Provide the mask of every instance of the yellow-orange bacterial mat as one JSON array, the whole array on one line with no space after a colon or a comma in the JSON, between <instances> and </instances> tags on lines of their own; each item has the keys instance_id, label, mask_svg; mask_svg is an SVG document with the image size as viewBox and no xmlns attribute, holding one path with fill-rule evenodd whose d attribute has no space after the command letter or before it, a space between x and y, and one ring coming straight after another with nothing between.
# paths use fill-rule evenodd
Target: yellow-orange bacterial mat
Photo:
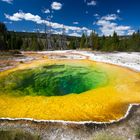
<instances>
[{"instance_id":1,"label":"yellow-orange bacterial mat","mask_svg":"<svg viewBox=\"0 0 140 140\"><path fill-rule=\"evenodd\" d=\"M0 73L0 118L4 117L17 118L31 118L39 120L54 120L77 121L94 121L105 122L119 119L124 116L128 108L129 104L136 103L140 103L140 73L135 72L129 69L107 64L103 63L99 63L87 60L54 60L44 59L42 60L37 60L27 64L22 64L14 68Z\"/></svg>"}]
</instances>

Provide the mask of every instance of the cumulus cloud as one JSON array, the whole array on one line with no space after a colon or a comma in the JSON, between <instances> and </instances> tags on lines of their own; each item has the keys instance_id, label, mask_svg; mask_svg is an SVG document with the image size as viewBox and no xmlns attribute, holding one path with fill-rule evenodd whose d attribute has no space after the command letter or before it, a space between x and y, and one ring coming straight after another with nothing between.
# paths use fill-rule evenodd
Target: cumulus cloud
<instances>
[{"instance_id":1,"label":"cumulus cloud","mask_svg":"<svg viewBox=\"0 0 140 140\"><path fill-rule=\"evenodd\" d=\"M119 8L117 11L118 14L121 12Z\"/></svg>"},{"instance_id":2,"label":"cumulus cloud","mask_svg":"<svg viewBox=\"0 0 140 140\"><path fill-rule=\"evenodd\" d=\"M54 10L61 10L62 8L62 4L58 2L54 2L51 4L51 8Z\"/></svg>"},{"instance_id":3,"label":"cumulus cloud","mask_svg":"<svg viewBox=\"0 0 140 140\"><path fill-rule=\"evenodd\" d=\"M96 6L97 2L94 0L89 1L91 2L87 2L87 5L90 6Z\"/></svg>"},{"instance_id":4,"label":"cumulus cloud","mask_svg":"<svg viewBox=\"0 0 140 140\"><path fill-rule=\"evenodd\" d=\"M136 31L132 29L128 31L128 35L131 35Z\"/></svg>"},{"instance_id":5,"label":"cumulus cloud","mask_svg":"<svg viewBox=\"0 0 140 140\"><path fill-rule=\"evenodd\" d=\"M74 36L81 37L81 34L74 32L69 34L70 36Z\"/></svg>"},{"instance_id":6,"label":"cumulus cloud","mask_svg":"<svg viewBox=\"0 0 140 140\"><path fill-rule=\"evenodd\" d=\"M76 21L75 21L72 23L76 25L80 23Z\"/></svg>"},{"instance_id":7,"label":"cumulus cloud","mask_svg":"<svg viewBox=\"0 0 140 140\"><path fill-rule=\"evenodd\" d=\"M119 17L115 14L109 14L100 18L103 20L107 20L107 21L119 19Z\"/></svg>"},{"instance_id":8,"label":"cumulus cloud","mask_svg":"<svg viewBox=\"0 0 140 140\"><path fill-rule=\"evenodd\" d=\"M6 24L12 24L12 21L8 22L6 21L3 22Z\"/></svg>"},{"instance_id":9,"label":"cumulus cloud","mask_svg":"<svg viewBox=\"0 0 140 140\"><path fill-rule=\"evenodd\" d=\"M43 13L48 14L50 13L50 10L49 9L45 9L44 8Z\"/></svg>"},{"instance_id":10,"label":"cumulus cloud","mask_svg":"<svg viewBox=\"0 0 140 140\"><path fill-rule=\"evenodd\" d=\"M118 25L116 22L116 20L120 19L119 18L118 16L114 14L109 14L111 15L107 15L100 18L96 23L96 25L98 25L100 30L103 35L108 35L106 36L112 35L114 31L118 33L116 34L122 35L126 35L127 33L127 35L131 33L133 31L134 31L131 26Z\"/></svg>"},{"instance_id":11,"label":"cumulus cloud","mask_svg":"<svg viewBox=\"0 0 140 140\"><path fill-rule=\"evenodd\" d=\"M32 13L25 13L21 11L20 11L16 13L15 13L12 15L5 14L5 17L10 20L13 21L21 21L23 20L30 21L34 22L38 24L47 24L45 25L50 26L51 24L51 28L54 29L61 29L65 28L65 30L69 32L69 31L74 32L76 32L80 34L84 32L87 32L88 34L92 32L93 31L85 27L84 27L68 26L63 24L52 22L51 22L47 20L42 19L40 16L31 14Z\"/></svg>"},{"instance_id":12,"label":"cumulus cloud","mask_svg":"<svg viewBox=\"0 0 140 140\"><path fill-rule=\"evenodd\" d=\"M6 14L4 14L6 18L12 21L20 21L21 20L19 14L20 13L16 13L12 15L14 16L11 16L5 13Z\"/></svg>"},{"instance_id":13,"label":"cumulus cloud","mask_svg":"<svg viewBox=\"0 0 140 140\"><path fill-rule=\"evenodd\" d=\"M12 4L13 0L0 0L9 4Z\"/></svg>"},{"instance_id":14,"label":"cumulus cloud","mask_svg":"<svg viewBox=\"0 0 140 140\"><path fill-rule=\"evenodd\" d=\"M97 14L94 14L95 17L99 17L99 14L95 13Z\"/></svg>"},{"instance_id":15,"label":"cumulus cloud","mask_svg":"<svg viewBox=\"0 0 140 140\"><path fill-rule=\"evenodd\" d=\"M29 21L33 21L39 24L42 23L41 17L37 15L34 15L30 13L25 13L21 11L20 11L16 13L15 13L11 16L7 14L4 14L6 18L12 21L20 21L24 19L25 20Z\"/></svg>"}]
</instances>

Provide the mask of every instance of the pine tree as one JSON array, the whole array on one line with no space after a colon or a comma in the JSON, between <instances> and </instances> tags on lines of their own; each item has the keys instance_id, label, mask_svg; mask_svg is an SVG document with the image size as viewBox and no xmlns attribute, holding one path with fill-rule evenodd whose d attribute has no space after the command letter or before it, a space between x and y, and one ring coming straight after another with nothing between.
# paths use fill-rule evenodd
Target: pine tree
<instances>
[{"instance_id":1,"label":"pine tree","mask_svg":"<svg viewBox=\"0 0 140 140\"><path fill-rule=\"evenodd\" d=\"M68 47L70 48L68 49L77 49L78 47L78 43L76 38L72 39L71 40Z\"/></svg>"},{"instance_id":2,"label":"pine tree","mask_svg":"<svg viewBox=\"0 0 140 140\"><path fill-rule=\"evenodd\" d=\"M95 30L94 32L92 31L89 38L90 38L90 39L89 43L91 48L94 50L98 50L99 48L99 39L98 34L95 33Z\"/></svg>"},{"instance_id":3,"label":"pine tree","mask_svg":"<svg viewBox=\"0 0 140 140\"><path fill-rule=\"evenodd\" d=\"M6 33L7 32L7 28L5 24L0 22L0 34L2 34L2 35Z\"/></svg>"},{"instance_id":4,"label":"pine tree","mask_svg":"<svg viewBox=\"0 0 140 140\"><path fill-rule=\"evenodd\" d=\"M39 50L39 45L38 44L37 37L33 36L32 35L31 43L31 47L29 48L33 51L35 51Z\"/></svg>"},{"instance_id":5,"label":"pine tree","mask_svg":"<svg viewBox=\"0 0 140 140\"><path fill-rule=\"evenodd\" d=\"M7 45L6 42L7 44L6 40L7 34L7 29L5 24L0 22L0 50L3 50L7 49Z\"/></svg>"},{"instance_id":6,"label":"pine tree","mask_svg":"<svg viewBox=\"0 0 140 140\"><path fill-rule=\"evenodd\" d=\"M85 48L86 38L85 34L83 32L80 43L80 48L82 48L80 49Z\"/></svg>"},{"instance_id":7,"label":"pine tree","mask_svg":"<svg viewBox=\"0 0 140 140\"><path fill-rule=\"evenodd\" d=\"M29 50L29 43L28 39L29 38L25 39L24 38L23 43L21 47L21 50L26 50L24 51Z\"/></svg>"}]
</instances>

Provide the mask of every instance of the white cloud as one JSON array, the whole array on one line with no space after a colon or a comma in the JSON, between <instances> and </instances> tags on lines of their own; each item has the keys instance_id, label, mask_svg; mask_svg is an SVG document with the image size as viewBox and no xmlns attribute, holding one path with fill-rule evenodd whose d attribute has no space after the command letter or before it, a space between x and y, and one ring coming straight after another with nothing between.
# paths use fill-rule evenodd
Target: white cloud
<instances>
[{"instance_id":1,"label":"white cloud","mask_svg":"<svg viewBox=\"0 0 140 140\"><path fill-rule=\"evenodd\" d=\"M54 15L48 15L46 19L49 21L52 20L53 16Z\"/></svg>"},{"instance_id":2,"label":"white cloud","mask_svg":"<svg viewBox=\"0 0 140 140\"><path fill-rule=\"evenodd\" d=\"M96 22L94 20L93 25L96 25Z\"/></svg>"},{"instance_id":3,"label":"white cloud","mask_svg":"<svg viewBox=\"0 0 140 140\"><path fill-rule=\"evenodd\" d=\"M42 23L41 17L37 15L33 15L30 13L23 13L22 11L18 11L20 12L15 13L11 16L7 14L4 14L6 18L12 21L20 21L24 19L25 20L29 21L33 21L39 24Z\"/></svg>"},{"instance_id":4,"label":"white cloud","mask_svg":"<svg viewBox=\"0 0 140 140\"><path fill-rule=\"evenodd\" d=\"M58 2L54 2L51 4L51 8L54 10L61 10L62 8L62 4Z\"/></svg>"},{"instance_id":5,"label":"white cloud","mask_svg":"<svg viewBox=\"0 0 140 140\"><path fill-rule=\"evenodd\" d=\"M69 36L72 36L81 37L81 34L74 32L75 33L70 33Z\"/></svg>"},{"instance_id":6,"label":"white cloud","mask_svg":"<svg viewBox=\"0 0 140 140\"><path fill-rule=\"evenodd\" d=\"M119 8L117 11L118 14L121 12Z\"/></svg>"},{"instance_id":7,"label":"white cloud","mask_svg":"<svg viewBox=\"0 0 140 140\"><path fill-rule=\"evenodd\" d=\"M128 35L131 35L136 31L132 29L130 30L128 30Z\"/></svg>"},{"instance_id":8,"label":"white cloud","mask_svg":"<svg viewBox=\"0 0 140 140\"><path fill-rule=\"evenodd\" d=\"M94 0L89 1L91 2L87 2L87 5L90 6L94 6L98 3Z\"/></svg>"},{"instance_id":9,"label":"white cloud","mask_svg":"<svg viewBox=\"0 0 140 140\"><path fill-rule=\"evenodd\" d=\"M43 13L47 14L51 12L50 11L49 9L45 9L44 11L43 9Z\"/></svg>"},{"instance_id":10,"label":"white cloud","mask_svg":"<svg viewBox=\"0 0 140 140\"><path fill-rule=\"evenodd\" d=\"M0 0L9 4L12 4L13 0Z\"/></svg>"},{"instance_id":11,"label":"white cloud","mask_svg":"<svg viewBox=\"0 0 140 140\"><path fill-rule=\"evenodd\" d=\"M104 20L109 20L107 21L119 19L119 17L115 14L109 14L107 15L102 17L101 19Z\"/></svg>"},{"instance_id":12,"label":"white cloud","mask_svg":"<svg viewBox=\"0 0 140 140\"><path fill-rule=\"evenodd\" d=\"M12 24L12 21L8 22L6 21L3 22L6 24Z\"/></svg>"},{"instance_id":13,"label":"white cloud","mask_svg":"<svg viewBox=\"0 0 140 140\"><path fill-rule=\"evenodd\" d=\"M32 13L25 13L21 11L20 11L16 13L15 13L11 16L7 14L5 14L5 17L10 20L13 21L21 21L23 20L30 21L34 22L38 24L47 24L45 25L50 26L51 24L51 28L56 29L61 29L65 28L65 30L69 32L69 31L74 32L76 32L80 34L83 32L86 32L84 31L88 32L88 34L93 31L85 27L84 27L68 26L63 24L52 22L47 21L49 20L43 20L40 16L31 14Z\"/></svg>"},{"instance_id":14,"label":"white cloud","mask_svg":"<svg viewBox=\"0 0 140 140\"><path fill-rule=\"evenodd\" d=\"M20 13L16 13L14 14L12 15L14 16L7 15L9 14L4 14L6 18L12 21L21 21L19 14Z\"/></svg>"},{"instance_id":15,"label":"white cloud","mask_svg":"<svg viewBox=\"0 0 140 140\"><path fill-rule=\"evenodd\" d=\"M97 14L94 14L95 17L99 17L99 14L95 13Z\"/></svg>"},{"instance_id":16,"label":"white cloud","mask_svg":"<svg viewBox=\"0 0 140 140\"><path fill-rule=\"evenodd\" d=\"M56 35L60 34L59 35L63 34L63 31L52 30L52 32L51 30L52 34L58 34Z\"/></svg>"},{"instance_id":17,"label":"white cloud","mask_svg":"<svg viewBox=\"0 0 140 140\"><path fill-rule=\"evenodd\" d=\"M64 31L66 32L64 33L70 36L75 36L80 37L82 34L75 32ZM56 35L60 34L59 35L63 34L63 31L61 30L56 30L52 29L51 32L53 34L58 34ZM42 30L38 29L34 29L33 32L37 32L38 31L40 33L45 33L44 30L40 29Z\"/></svg>"},{"instance_id":18,"label":"white cloud","mask_svg":"<svg viewBox=\"0 0 140 140\"><path fill-rule=\"evenodd\" d=\"M80 23L76 21L72 23L76 25Z\"/></svg>"},{"instance_id":19,"label":"white cloud","mask_svg":"<svg viewBox=\"0 0 140 140\"><path fill-rule=\"evenodd\" d=\"M118 35L124 35L129 34L133 31L131 26L118 25L115 21L120 18L118 16L114 14L109 14L111 15L104 16L99 19L96 23L96 25L98 25L100 30L103 35L108 35L106 36L111 35L112 35L114 31L117 32Z\"/></svg>"}]
</instances>

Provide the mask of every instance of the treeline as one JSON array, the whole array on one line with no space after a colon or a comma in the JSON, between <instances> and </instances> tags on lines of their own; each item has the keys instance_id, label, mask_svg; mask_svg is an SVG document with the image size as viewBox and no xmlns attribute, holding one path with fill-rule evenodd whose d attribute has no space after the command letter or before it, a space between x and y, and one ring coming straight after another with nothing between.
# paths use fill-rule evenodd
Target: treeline
<instances>
[{"instance_id":1,"label":"treeline","mask_svg":"<svg viewBox=\"0 0 140 140\"><path fill-rule=\"evenodd\" d=\"M41 51L50 49L48 46L49 44L51 47L51 50L76 49L90 49L100 51L105 51L109 52L116 51L140 51L140 32L138 31L132 35L130 36L118 36L116 32L111 36L98 36L94 31L88 36L85 34L82 35L82 37L71 37L59 35L52 35L52 36L49 42L45 35L46 34L28 33L23 33L11 32L7 31L5 24L1 23L0 24L0 50L12 50L37 51Z\"/></svg>"},{"instance_id":2,"label":"treeline","mask_svg":"<svg viewBox=\"0 0 140 140\"><path fill-rule=\"evenodd\" d=\"M53 35L48 39L46 34L40 33L23 33L8 31L5 25L6 24L0 23L0 50L17 50L32 51L36 51L51 50L57 50L68 49L68 44L67 40L69 40L69 37L64 37L61 35Z\"/></svg>"},{"instance_id":3,"label":"treeline","mask_svg":"<svg viewBox=\"0 0 140 140\"><path fill-rule=\"evenodd\" d=\"M12 33L12 35L9 31L8 33L6 26L4 25L6 24L0 23L0 50L12 50L17 49L17 50L21 49L21 45L23 44L23 41L21 37L20 36L16 36L15 33Z\"/></svg>"},{"instance_id":4,"label":"treeline","mask_svg":"<svg viewBox=\"0 0 140 140\"><path fill-rule=\"evenodd\" d=\"M91 33L90 36L85 36L87 35L83 34L80 40L80 43L75 37L75 39L70 41L70 49L74 49L81 48L79 49L89 48L93 50L102 51L112 52L113 51L140 51L140 33L139 31L130 36L118 36L116 32L113 33L113 36L104 36L100 37L94 32Z\"/></svg>"}]
</instances>

